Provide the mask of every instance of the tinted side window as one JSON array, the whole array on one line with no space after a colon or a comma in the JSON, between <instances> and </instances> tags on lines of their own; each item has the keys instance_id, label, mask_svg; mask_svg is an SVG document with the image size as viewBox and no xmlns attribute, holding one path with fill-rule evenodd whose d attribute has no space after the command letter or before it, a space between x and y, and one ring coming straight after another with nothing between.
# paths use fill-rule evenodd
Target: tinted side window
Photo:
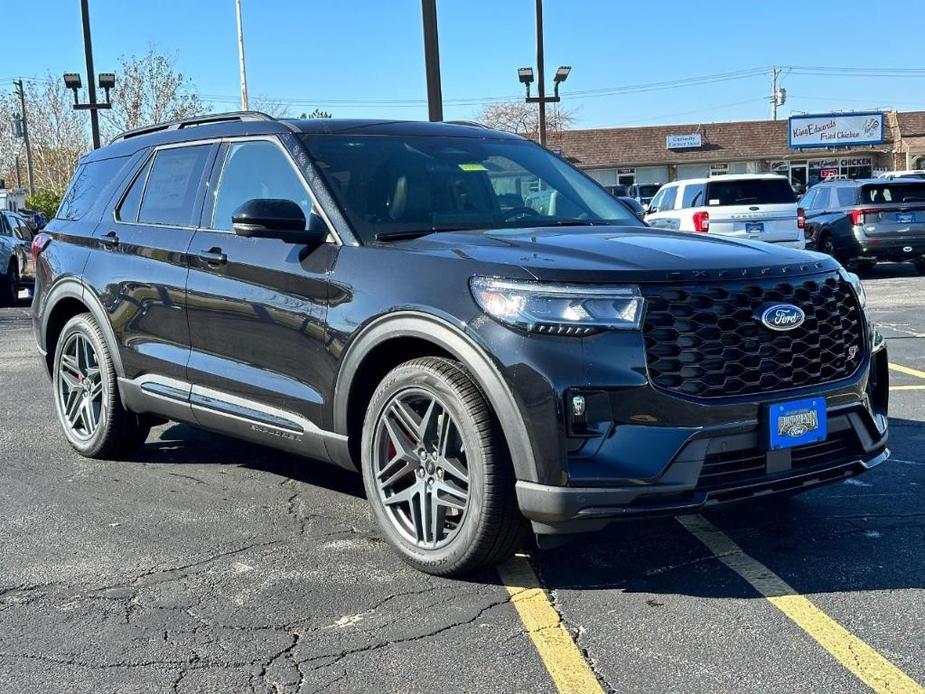
<instances>
[{"instance_id":1,"label":"tinted side window","mask_svg":"<svg viewBox=\"0 0 925 694\"><path fill-rule=\"evenodd\" d=\"M80 220L97 200L100 194L107 184L111 183L128 158L120 157L89 162L79 165L74 175L56 214L57 218L72 221Z\"/></svg>"},{"instance_id":2,"label":"tinted side window","mask_svg":"<svg viewBox=\"0 0 925 694\"><path fill-rule=\"evenodd\" d=\"M682 207L687 208L704 205L704 198L705 184L690 184L685 187L682 200Z\"/></svg>"},{"instance_id":3,"label":"tinted side window","mask_svg":"<svg viewBox=\"0 0 925 694\"><path fill-rule=\"evenodd\" d=\"M817 190L817 194L812 206L812 209L817 210L824 210L828 207L831 193L831 188L821 188Z\"/></svg>"},{"instance_id":4,"label":"tinted side window","mask_svg":"<svg viewBox=\"0 0 925 694\"><path fill-rule=\"evenodd\" d=\"M116 217L121 221L137 223L142 194L151 164L150 158L134 179L117 212Z\"/></svg>"},{"instance_id":5,"label":"tinted side window","mask_svg":"<svg viewBox=\"0 0 925 694\"><path fill-rule=\"evenodd\" d=\"M5 236L10 236L12 232L7 218L6 214L0 214L0 235Z\"/></svg>"},{"instance_id":6,"label":"tinted side window","mask_svg":"<svg viewBox=\"0 0 925 694\"><path fill-rule=\"evenodd\" d=\"M660 210L668 211L674 209L677 193L677 186L673 186L666 189L663 199L659 207Z\"/></svg>"},{"instance_id":7,"label":"tinted side window","mask_svg":"<svg viewBox=\"0 0 925 694\"><path fill-rule=\"evenodd\" d=\"M808 191L800 201L799 204L804 210L813 209L814 202L817 195L819 191L812 189Z\"/></svg>"},{"instance_id":8,"label":"tinted side window","mask_svg":"<svg viewBox=\"0 0 925 694\"><path fill-rule=\"evenodd\" d=\"M650 202L650 209L654 212L659 210L661 203L664 198L665 192L662 188L653 198Z\"/></svg>"},{"instance_id":9,"label":"tinted side window","mask_svg":"<svg viewBox=\"0 0 925 694\"><path fill-rule=\"evenodd\" d=\"M272 198L291 200L300 206L307 221L312 209L311 199L301 178L281 149L270 141L253 141L233 144L229 146L217 188L211 226L215 229L231 230L233 212L247 200Z\"/></svg>"},{"instance_id":10,"label":"tinted side window","mask_svg":"<svg viewBox=\"0 0 925 694\"><path fill-rule=\"evenodd\" d=\"M858 189L851 186L843 186L836 189L837 194L838 204L841 207L851 206L857 204L858 196Z\"/></svg>"},{"instance_id":11,"label":"tinted side window","mask_svg":"<svg viewBox=\"0 0 925 694\"><path fill-rule=\"evenodd\" d=\"M195 145L161 150L156 154L149 173L139 214L139 222L157 224L179 226L192 226L194 205L206 163L211 149L211 145Z\"/></svg>"}]
</instances>

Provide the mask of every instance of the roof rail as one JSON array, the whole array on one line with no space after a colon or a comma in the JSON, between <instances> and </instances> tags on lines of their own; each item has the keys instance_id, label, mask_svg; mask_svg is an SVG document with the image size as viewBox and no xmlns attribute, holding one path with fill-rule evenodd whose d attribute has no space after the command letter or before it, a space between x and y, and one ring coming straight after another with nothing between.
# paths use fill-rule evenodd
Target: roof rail
<instances>
[{"instance_id":1,"label":"roof rail","mask_svg":"<svg viewBox=\"0 0 925 694\"><path fill-rule=\"evenodd\" d=\"M113 138L110 143L121 141L138 136L162 131L173 130L214 123L236 121L240 122L251 121L275 121L276 119L265 113L257 111L234 111L228 112L193 116L148 126L144 126L126 131Z\"/></svg>"},{"instance_id":2,"label":"roof rail","mask_svg":"<svg viewBox=\"0 0 925 694\"><path fill-rule=\"evenodd\" d=\"M442 121L448 124L461 125L466 126L477 127L485 129L490 129L489 127L479 122L470 120L449 120L447 121Z\"/></svg>"}]
</instances>

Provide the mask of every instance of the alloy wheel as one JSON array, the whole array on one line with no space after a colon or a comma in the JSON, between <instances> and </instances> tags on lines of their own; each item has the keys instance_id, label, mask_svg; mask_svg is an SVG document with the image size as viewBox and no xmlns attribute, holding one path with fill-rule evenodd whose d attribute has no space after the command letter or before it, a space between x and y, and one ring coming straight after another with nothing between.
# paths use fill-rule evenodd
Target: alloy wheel
<instances>
[{"instance_id":1,"label":"alloy wheel","mask_svg":"<svg viewBox=\"0 0 925 694\"><path fill-rule=\"evenodd\" d=\"M463 523L469 503L470 480L465 448L458 425L447 408L434 394L422 389L413 389L400 392L388 402L379 417L375 434L374 465L375 484L389 520L405 539L422 548L435 549L446 545L456 536Z\"/></svg>"},{"instance_id":2,"label":"alloy wheel","mask_svg":"<svg viewBox=\"0 0 925 694\"><path fill-rule=\"evenodd\" d=\"M60 409L64 423L75 438L82 440L90 439L97 430L104 407L104 393L102 377L96 352L90 340L82 333L74 333L68 337L62 351L58 367L58 394Z\"/></svg>"}]
</instances>

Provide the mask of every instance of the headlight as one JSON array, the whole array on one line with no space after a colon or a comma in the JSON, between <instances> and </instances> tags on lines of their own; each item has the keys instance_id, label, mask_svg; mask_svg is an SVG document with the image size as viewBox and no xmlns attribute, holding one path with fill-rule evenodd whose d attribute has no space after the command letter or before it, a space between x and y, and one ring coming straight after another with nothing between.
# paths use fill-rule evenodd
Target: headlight
<instances>
[{"instance_id":1,"label":"headlight","mask_svg":"<svg viewBox=\"0 0 925 694\"><path fill-rule=\"evenodd\" d=\"M866 294L861 281L857 274L850 272L843 268L839 268L839 272L843 279L851 285L857 297L861 308L864 309L866 305Z\"/></svg>"},{"instance_id":2,"label":"headlight","mask_svg":"<svg viewBox=\"0 0 925 694\"><path fill-rule=\"evenodd\" d=\"M639 329L644 301L636 286L605 286L558 284L479 277L474 277L470 282L471 290L476 301L485 312L501 322L532 332L556 335L582 336L609 329Z\"/></svg>"}]
</instances>

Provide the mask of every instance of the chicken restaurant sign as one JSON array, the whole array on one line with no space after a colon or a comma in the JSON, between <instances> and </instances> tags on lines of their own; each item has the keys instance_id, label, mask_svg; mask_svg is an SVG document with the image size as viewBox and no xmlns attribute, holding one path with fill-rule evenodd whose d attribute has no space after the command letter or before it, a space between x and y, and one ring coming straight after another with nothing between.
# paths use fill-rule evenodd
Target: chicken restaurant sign
<instances>
[{"instance_id":1,"label":"chicken restaurant sign","mask_svg":"<svg viewBox=\"0 0 925 694\"><path fill-rule=\"evenodd\" d=\"M865 113L850 113L791 116L788 123L789 129L788 141L791 148L832 147L871 144L879 144L884 142L884 114L880 112L869 112Z\"/></svg>"}]
</instances>

